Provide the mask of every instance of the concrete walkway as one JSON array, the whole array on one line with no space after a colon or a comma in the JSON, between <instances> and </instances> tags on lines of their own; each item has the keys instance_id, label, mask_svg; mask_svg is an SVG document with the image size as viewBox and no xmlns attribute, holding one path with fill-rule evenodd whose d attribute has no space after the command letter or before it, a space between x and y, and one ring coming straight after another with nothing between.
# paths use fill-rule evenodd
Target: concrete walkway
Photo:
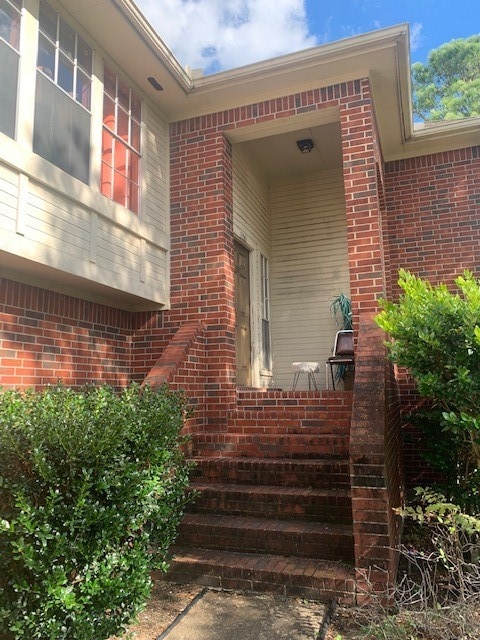
<instances>
[{"instance_id":1,"label":"concrete walkway","mask_svg":"<svg viewBox=\"0 0 480 640\"><path fill-rule=\"evenodd\" d=\"M164 632L159 636L158 640L315 640L322 624L325 608L321 603L290 599L267 595L245 595L204 589Z\"/></svg>"}]
</instances>

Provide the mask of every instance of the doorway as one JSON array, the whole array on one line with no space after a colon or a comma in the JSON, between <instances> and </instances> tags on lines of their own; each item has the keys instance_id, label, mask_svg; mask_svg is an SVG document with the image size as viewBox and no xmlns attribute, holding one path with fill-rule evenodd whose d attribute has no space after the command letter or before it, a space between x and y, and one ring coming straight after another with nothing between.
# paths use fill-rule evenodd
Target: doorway
<instances>
[{"instance_id":1,"label":"doorway","mask_svg":"<svg viewBox=\"0 0 480 640\"><path fill-rule=\"evenodd\" d=\"M235 241L234 245L235 263L235 277L234 281L235 293L236 357L236 382L237 386L251 386L251 337L250 314L250 282L249 251L246 247Z\"/></svg>"}]
</instances>

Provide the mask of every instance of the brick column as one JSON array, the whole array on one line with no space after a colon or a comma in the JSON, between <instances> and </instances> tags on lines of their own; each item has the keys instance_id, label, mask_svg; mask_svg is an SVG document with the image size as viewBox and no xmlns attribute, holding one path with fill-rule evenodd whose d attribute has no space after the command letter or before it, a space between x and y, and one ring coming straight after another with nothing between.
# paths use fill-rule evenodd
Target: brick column
<instances>
[{"instance_id":1,"label":"brick column","mask_svg":"<svg viewBox=\"0 0 480 640\"><path fill-rule=\"evenodd\" d=\"M367 575L374 590L385 594L387 587L393 583L397 566L397 555L395 551L400 537L400 518L394 514L393 508L401 505L403 490L401 427L398 390L393 375L393 368L386 358L385 336L369 314L361 314L359 324L354 393L350 439L350 453L353 525L356 568ZM362 578L358 583L362 587Z\"/></svg>"},{"instance_id":2,"label":"brick column","mask_svg":"<svg viewBox=\"0 0 480 640\"><path fill-rule=\"evenodd\" d=\"M174 330L184 322L193 320L202 321L205 326L206 354L206 388L207 421L217 426L227 421L226 412L234 407L235 399L235 339L232 175L231 146L211 116L174 123L171 128L171 311L166 314L165 328Z\"/></svg>"},{"instance_id":3,"label":"brick column","mask_svg":"<svg viewBox=\"0 0 480 640\"><path fill-rule=\"evenodd\" d=\"M377 178L377 173L381 160L377 137L373 106L371 98L369 81L365 79L355 83L358 89L357 93L341 101L341 121L345 198L348 233L348 245L351 295L354 315L358 317L359 309L363 312L377 312L376 300L385 294L385 279L381 207Z\"/></svg>"}]
</instances>

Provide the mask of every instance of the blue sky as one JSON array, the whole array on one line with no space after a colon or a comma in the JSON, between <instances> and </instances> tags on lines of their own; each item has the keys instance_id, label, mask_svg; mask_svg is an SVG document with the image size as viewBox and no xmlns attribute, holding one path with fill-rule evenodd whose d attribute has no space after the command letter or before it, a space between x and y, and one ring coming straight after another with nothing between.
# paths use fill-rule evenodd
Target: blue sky
<instances>
[{"instance_id":1,"label":"blue sky","mask_svg":"<svg viewBox=\"0 0 480 640\"><path fill-rule=\"evenodd\" d=\"M425 62L429 51L450 40L480 33L480 0L236 0L136 0L139 7L183 66L201 68L210 73L236 67L374 30L408 22L411 30L411 60Z\"/></svg>"},{"instance_id":2,"label":"blue sky","mask_svg":"<svg viewBox=\"0 0 480 640\"><path fill-rule=\"evenodd\" d=\"M339 0L335 1L307 0L306 5L308 26L322 42L334 40L405 22L410 23L411 35L411 62L425 62L429 51L450 40L480 33L480 0Z\"/></svg>"}]
</instances>

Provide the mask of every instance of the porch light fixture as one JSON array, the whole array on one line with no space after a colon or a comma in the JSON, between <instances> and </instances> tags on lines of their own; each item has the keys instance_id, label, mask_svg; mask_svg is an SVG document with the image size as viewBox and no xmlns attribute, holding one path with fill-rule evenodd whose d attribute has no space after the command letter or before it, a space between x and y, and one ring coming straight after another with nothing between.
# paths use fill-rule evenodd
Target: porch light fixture
<instances>
[{"instance_id":1,"label":"porch light fixture","mask_svg":"<svg viewBox=\"0 0 480 640\"><path fill-rule=\"evenodd\" d=\"M302 154L310 153L312 150L314 146L313 140L311 139L302 139L304 140L299 140L297 141L297 145L299 149Z\"/></svg>"},{"instance_id":2,"label":"porch light fixture","mask_svg":"<svg viewBox=\"0 0 480 640\"><path fill-rule=\"evenodd\" d=\"M151 86L157 91L163 91L163 87L162 86L153 76L149 76L147 79Z\"/></svg>"}]
</instances>

